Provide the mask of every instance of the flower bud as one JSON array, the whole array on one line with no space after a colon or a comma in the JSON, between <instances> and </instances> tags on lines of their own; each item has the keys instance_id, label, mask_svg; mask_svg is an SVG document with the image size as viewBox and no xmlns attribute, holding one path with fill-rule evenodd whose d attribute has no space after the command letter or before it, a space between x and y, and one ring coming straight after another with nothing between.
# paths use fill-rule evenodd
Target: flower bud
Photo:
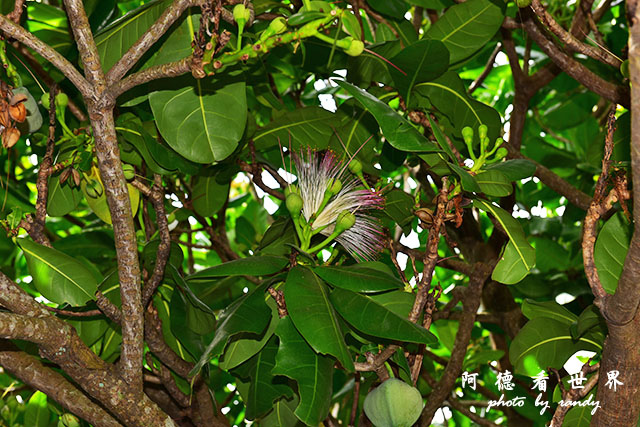
<instances>
[{"instance_id":1,"label":"flower bud","mask_svg":"<svg viewBox=\"0 0 640 427\"><path fill-rule=\"evenodd\" d=\"M303 205L303 201L301 197L297 193L291 192L286 196L285 203L287 208L293 218L298 218L302 209Z\"/></svg>"},{"instance_id":2,"label":"flower bud","mask_svg":"<svg viewBox=\"0 0 640 427\"><path fill-rule=\"evenodd\" d=\"M467 145L471 145L473 142L474 131L471 127L465 126L462 130L461 132L464 140Z\"/></svg>"},{"instance_id":3,"label":"flower bud","mask_svg":"<svg viewBox=\"0 0 640 427\"><path fill-rule=\"evenodd\" d=\"M350 161L350 162L348 166L349 170L354 174L357 175L361 174L363 169L362 164L358 159L354 158Z\"/></svg>"},{"instance_id":4,"label":"flower bud","mask_svg":"<svg viewBox=\"0 0 640 427\"><path fill-rule=\"evenodd\" d=\"M336 220L335 231L340 233L354 226L356 221L355 215L347 210L343 210L338 216Z\"/></svg>"},{"instance_id":5,"label":"flower bud","mask_svg":"<svg viewBox=\"0 0 640 427\"><path fill-rule=\"evenodd\" d=\"M495 160L500 160L507 156L508 152L507 148L503 147L502 147L498 149L495 156Z\"/></svg>"},{"instance_id":6,"label":"flower bud","mask_svg":"<svg viewBox=\"0 0 640 427\"><path fill-rule=\"evenodd\" d=\"M345 49L345 53L351 56L359 56L364 50L364 43L360 40L355 39L351 39L350 45Z\"/></svg>"},{"instance_id":7,"label":"flower bud","mask_svg":"<svg viewBox=\"0 0 640 427\"><path fill-rule=\"evenodd\" d=\"M48 92L45 92L41 97L41 99L40 99L43 106L48 109L49 108L50 100L50 96Z\"/></svg>"},{"instance_id":8,"label":"flower bud","mask_svg":"<svg viewBox=\"0 0 640 427\"><path fill-rule=\"evenodd\" d=\"M274 33L275 34L280 34L287 30L287 24L285 18L281 17L277 17L270 22L269 27Z\"/></svg>"},{"instance_id":9,"label":"flower bud","mask_svg":"<svg viewBox=\"0 0 640 427\"><path fill-rule=\"evenodd\" d=\"M342 188L342 184L340 180L336 178L337 179L334 179L331 185L328 190L332 195L339 193Z\"/></svg>"},{"instance_id":10,"label":"flower bud","mask_svg":"<svg viewBox=\"0 0 640 427\"><path fill-rule=\"evenodd\" d=\"M55 99L56 105L57 107L63 109L67 106L69 101L68 96L64 93L61 92L56 95Z\"/></svg>"},{"instance_id":11,"label":"flower bud","mask_svg":"<svg viewBox=\"0 0 640 427\"><path fill-rule=\"evenodd\" d=\"M478 127L478 129L479 137L481 141L488 136L487 135L488 127L485 125L483 124Z\"/></svg>"},{"instance_id":12,"label":"flower bud","mask_svg":"<svg viewBox=\"0 0 640 427\"><path fill-rule=\"evenodd\" d=\"M238 23L242 22L245 23L250 19L250 10L246 8L243 4L238 4L234 7L233 12L234 20Z\"/></svg>"},{"instance_id":13,"label":"flower bud","mask_svg":"<svg viewBox=\"0 0 640 427\"><path fill-rule=\"evenodd\" d=\"M135 167L129 164L123 164L123 170L124 176L127 181L133 180L135 176Z\"/></svg>"}]
</instances>

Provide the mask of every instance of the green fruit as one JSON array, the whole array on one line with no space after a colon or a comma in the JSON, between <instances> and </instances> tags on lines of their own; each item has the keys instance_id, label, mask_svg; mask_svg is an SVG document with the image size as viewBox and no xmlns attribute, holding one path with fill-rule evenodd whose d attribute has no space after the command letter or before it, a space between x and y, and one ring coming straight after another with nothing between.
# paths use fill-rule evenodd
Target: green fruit
<instances>
[{"instance_id":1,"label":"green fruit","mask_svg":"<svg viewBox=\"0 0 640 427\"><path fill-rule=\"evenodd\" d=\"M96 180L89 180L86 185L85 190L86 195L92 198L98 198L102 195L103 191L102 186L100 182Z\"/></svg>"},{"instance_id":2,"label":"green fruit","mask_svg":"<svg viewBox=\"0 0 640 427\"><path fill-rule=\"evenodd\" d=\"M516 0L516 5L520 8L528 7L532 2L532 0Z\"/></svg>"},{"instance_id":3,"label":"green fruit","mask_svg":"<svg viewBox=\"0 0 640 427\"><path fill-rule=\"evenodd\" d=\"M127 181L133 180L135 176L135 167L129 164L123 164L123 170L124 176Z\"/></svg>"},{"instance_id":4,"label":"green fruit","mask_svg":"<svg viewBox=\"0 0 640 427\"><path fill-rule=\"evenodd\" d=\"M472 144L473 140L474 132L472 128L467 126L465 126L462 130L461 132L464 140L467 145Z\"/></svg>"},{"instance_id":5,"label":"green fruit","mask_svg":"<svg viewBox=\"0 0 640 427\"><path fill-rule=\"evenodd\" d=\"M628 60L623 61L621 65L620 66L620 71L624 78L629 78L629 60L627 59Z\"/></svg>"},{"instance_id":6,"label":"green fruit","mask_svg":"<svg viewBox=\"0 0 640 427\"><path fill-rule=\"evenodd\" d=\"M479 137L481 141L485 139L487 137L488 127L485 125L483 124L478 127Z\"/></svg>"},{"instance_id":7,"label":"green fruit","mask_svg":"<svg viewBox=\"0 0 640 427\"><path fill-rule=\"evenodd\" d=\"M507 156L508 152L507 148L503 147L502 147L498 149L495 156L495 160L500 160L505 157Z\"/></svg>"},{"instance_id":8,"label":"green fruit","mask_svg":"<svg viewBox=\"0 0 640 427\"><path fill-rule=\"evenodd\" d=\"M361 174L363 169L362 164L358 159L353 158L350 162L348 166L349 170L354 174L357 175Z\"/></svg>"},{"instance_id":9,"label":"green fruit","mask_svg":"<svg viewBox=\"0 0 640 427\"><path fill-rule=\"evenodd\" d=\"M375 427L410 427L419 419L423 406L423 402L420 392L415 388L396 378L391 378L384 382L379 386L368 394L364 402L364 411Z\"/></svg>"},{"instance_id":10,"label":"green fruit","mask_svg":"<svg viewBox=\"0 0 640 427\"><path fill-rule=\"evenodd\" d=\"M285 203L288 210L293 218L299 217L301 211L303 206L303 201L301 197L296 193L291 192L290 194L286 196Z\"/></svg>"},{"instance_id":11,"label":"green fruit","mask_svg":"<svg viewBox=\"0 0 640 427\"><path fill-rule=\"evenodd\" d=\"M48 109L50 104L50 97L49 93L44 93L41 97L41 102L44 107Z\"/></svg>"},{"instance_id":12,"label":"green fruit","mask_svg":"<svg viewBox=\"0 0 640 427\"><path fill-rule=\"evenodd\" d=\"M341 212L338 216L336 220L335 231L340 232L344 231L354 226L356 221L356 218L354 214L346 210Z\"/></svg>"},{"instance_id":13,"label":"green fruit","mask_svg":"<svg viewBox=\"0 0 640 427\"><path fill-rule=\"evenodd\" d=\"M364 44L361 40L353 39L352 39L347 49L345 49L345 53L351 56L359 56L364 50Z\"/></svg>"},{"instance_id":14,"label":"green fruit","mask_svg":"<svg viewBox=\"0 0 640 427\"><path fill-rule=\"evenodd\" d=\"M332 184L330 188L329 187L329 192L333 195L337 194L342 188L342 184L340 180L336 178L337 179L334 179Z\"/></svg>"}]
</instances>

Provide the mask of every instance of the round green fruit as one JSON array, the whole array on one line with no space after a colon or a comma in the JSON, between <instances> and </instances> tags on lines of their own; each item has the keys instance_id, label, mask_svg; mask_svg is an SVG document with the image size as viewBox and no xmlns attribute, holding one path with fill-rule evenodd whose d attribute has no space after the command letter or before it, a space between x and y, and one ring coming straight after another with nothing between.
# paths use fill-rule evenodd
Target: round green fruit
<instances>
[{"instance_id":1,"label":"round green fruit","mask_svg":"<svg viewBox=\"0 0 640 427\"><path fill-rule=\"evenodd\" d=\"M299 216L303 206L303 201L301 197L297 193L291 192L286 197L285 202L286 206L292 217L296 218Z\"/></svg>"},{"instance_id":2,"label":"round green fruit","mask_svg":"<svg viewBox=\"0 0 640 427\"><path fill-rule=\"evenodd\" d=\"M338 216L336 220L335 230L341 232L346 230L354 226L356 221L355 215L347 210L341 212Z\"/></svg>"},{"instance_id":3,"label":"round green fruit","mask_svg":"<svg viewBox=\"0 0 640 427\"><path fill-rule=\"evenodd\" d=\"M349 170L354 174L357 175L361 173L363 168L362 163L357 159L353 158L350 162L348 166Z\"/></svg>"},{"instance_id":4,"label":"round green fruit","mask_svg":"<svg viewBox=\"0 0 640 427\"><path fill-rule=\"evenodd\" d=\"M129 164L123 164L123 170L124 176L127 181L133 180L135 176L135 167Z\"/></svg>"},{"instance_id":5,"label":"round green fruit","mask_svg":"<svg viewBox=\"0 0 640 427\"><path fill-rule=\"evenodd\" d=\"M353 39L347 49L345 49L345 53L351 56L359 56L364 50L364 44L361 40Z\"/></svg>"},{"instance_id":6,"label":"round green fruit","mask_svg":"<svg viewBox=\"0 0 640 427\"><path fill-rule=\"evenodd\" d=\"M364 402L364 411L367 416L375 427L410 427L419 419L423 406L423 402L420 392L415 388L409 385L403 381L395 378L390 378L368 394Z\"/></svg>"}]
</instances>

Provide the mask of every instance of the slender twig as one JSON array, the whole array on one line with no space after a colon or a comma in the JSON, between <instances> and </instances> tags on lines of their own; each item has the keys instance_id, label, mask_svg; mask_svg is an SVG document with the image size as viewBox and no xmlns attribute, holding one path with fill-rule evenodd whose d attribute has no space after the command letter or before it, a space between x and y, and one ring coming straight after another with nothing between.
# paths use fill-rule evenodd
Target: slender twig
<instances>
[{"instance_id":1,"label":"slender twig","mask_svg":"<svg viewBox=\"0 0 640 427\"><path fill-rule=\"evenodd\" d=\"M496 58L502 49L502 44L498 43L494 49L488 60L482 73L473 81L468 90L469 94L472 94L477 88L481 86L486 78L490 73L493 68Z\"/></svg>"},{"instance_id":2,"label":"slender twig","mask_svg":"<svg viewBox=\"0 0 640 427\"><path fill-rule=\"evenodd\" d=\"M571 401L577 401L588 395L598 382L599 378L599 371L600 364L598 363L590 366L591 359L581 367L581 372L583 376L595 372L587 381L583 387L584 388L573 388L570 390L565 390L564 385L556 370L555 371L560 389L562 393L562 400L566 402ZM550 427L561 427L567 412L572 408L572 405L563 405L559 404L556 409L551 422Z\"/></svg>"}]
</instances>

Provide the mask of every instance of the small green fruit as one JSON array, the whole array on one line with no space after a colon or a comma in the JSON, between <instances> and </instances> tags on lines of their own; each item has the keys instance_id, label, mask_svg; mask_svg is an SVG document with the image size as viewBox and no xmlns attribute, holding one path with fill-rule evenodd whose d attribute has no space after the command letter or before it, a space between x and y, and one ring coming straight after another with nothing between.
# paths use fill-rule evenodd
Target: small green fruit
<instances>
[{"instance_id":1,"label":"small green fruit","mask_svg":"<svg viewBox=\"0 0 640 427\"><path fill-rule=\"evenodd\" d=\"M508 152L507 148L503 147L502 147L498 149L495 156L495 160L500 160L507 156Z\"/></svg>"},{"instance_id":2,"label":"small green fruit","mask_svg":"<svg viewBox=\"0 0 640 427\"><path fill-rule=\"evenodd\" d=\"M95 198L93 199L98 198L102 195L103 191L101 183L99 181L90 179L87 183L85 188L85 192L88 197Z\"/></svg>"},{"instance_id":3,"label":"small green fruit","mask_svg":"<svg viewBox=\"0 0 640 427\"><path fill-rule=\"evenodd\" d=\"M41 97L41 102L43 106L44 107L48 109L50 104L50 96L48 92L45 92Z\"/></svg>"},{"instance_id":4,"label":"small green fruit","mask_svg":"<svg viewBox=\"0 0 640 427\"><path fill-rule=\"evenodd\" d=\"M285 203L288 210L293 218L299 217L303 206L303 201L301 197L296 193L291 192L290 194L286 196Z\"/></svg>"},{"instance_id":5,"label":"small green fruit","mask_svg":"<svg viewBox=\"0 0 640 427\"><path fill-rule=\"evenodd\" d=\"M354 158L350 161L350 162L348 166L349 169L353 174L358 175L362 172L363 168L362 164L358 159Z\"/></svg>"},{"instance_id":6,"label":"small green fruit","mask_svg":"<svg viewBox=\"0 0 640 427\"><path fill-rule=\"evenodd\" d=\"M339 193L342 188L342 184L340 180L336 178L337 179L334 179L332 184L330 188L329 187L329 192L333 195Z\"/></svg>"},{"instance_id":7,"label":"small green fruit","mask_svg":"<svg viewBox=\"0 0 640 427\"><path fill-rule=\"evenodd\" d=\"M516 5L520 8L528 7L532 2L532 0L516 0Z\"/></svg>"},{"instance_id":8,"label":"small green fruit","mask_svg":"<svg viewBox=\"0 0 640 427\"><path fill-rule=\"evenodd\" d=\"M336 220L335 231L341 232L346 230L354 226L356 221L356 218L354 214L346 210L341 212L338 216Z\"/></svg>"},{"instance_id":9,"label":"small green fruit","mask_svg":"<svg viewBox=\"0 0 640 427\"><path fill-rule=\"evenodd\" d=\"M123 164L123 170L124 176L127 181L133 180L135 176L135 167L129 164Z\"/></svg>"},{"instance_id":10,"label":"small green fruit","mask_svg":"<svg viewBox=\"0 0 640 427\"><path fill-rule=\"evenodd\" d=\"M483 124L478 127L478 129L479 137L481 141L485 139L487 137L488 127L485 125Z\"/></svg>"},{"instance_id":11,"label":"small green fruit","mask_svg":"<svg viewBox=\"0 0 640 427\"><path fill-rule=\"evenodd\" d=\"M352 39L350 44L346 50L345 48L345 53L351 56L359 56L364 50L364 44L361 40L353 39Z\"/></svg>"},{"instance_id":12,"label":"small green fruit","mask_svg":"<svg viewBox=\"0 0 640 427\"><path fill-rule=\"evenodd\" d=\"M56 95L55 102L56 100L56 107L64 109L68 104L69 100L68 96L64 93L61 92Z\"/></svg>"},{"instance_id":13,"label":"small green fruit","mask_svg":"<svg viewBox=\"0 0 640 427\"><path fill-rule=\"evenodd\" d=\"M474 132L472 128L467 126L465 126L462 130L461 132L464 140L467 145L472 144L473 140Z\"/></svg>"},{"instance_id":14,"label":"small green fruit","mask_svg":"<svg viewBox=\"0 0 640 427\"><path fill-rule=\"evenodd\" d=\"M419 419L423 406L423 402L420 392L415 388L396 378L391 378L384 382L379 386L368 394L364 402L364 411L375 427L410 427Z\"/></svg>"}]
</instances>

